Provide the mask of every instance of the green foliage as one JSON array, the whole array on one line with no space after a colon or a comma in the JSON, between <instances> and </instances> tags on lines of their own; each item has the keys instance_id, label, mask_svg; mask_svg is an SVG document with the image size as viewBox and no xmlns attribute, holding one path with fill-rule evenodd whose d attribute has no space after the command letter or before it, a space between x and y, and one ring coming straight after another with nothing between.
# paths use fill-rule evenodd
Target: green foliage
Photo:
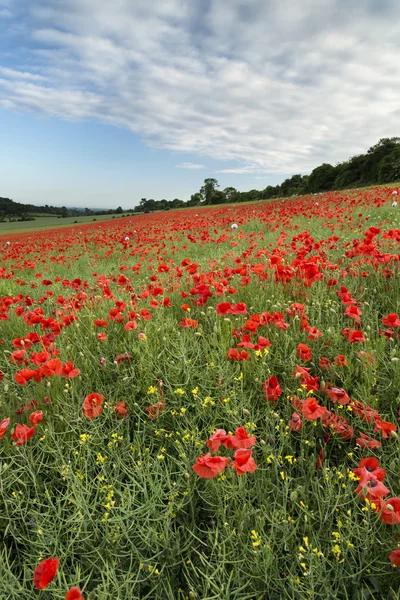
<instances>
[{"instance_id":1,"label":"green foliage","mask_svg":"<svg viewBox=\"0 0 400 600\"><path fill-rule=\"evenodd\" d=\"M217 180L213 178L207 178L204 180L204 184L200 190L200 192L204 205L213 204L212 200L215 193L219 185Z\"/></svg>"}]
</instances>

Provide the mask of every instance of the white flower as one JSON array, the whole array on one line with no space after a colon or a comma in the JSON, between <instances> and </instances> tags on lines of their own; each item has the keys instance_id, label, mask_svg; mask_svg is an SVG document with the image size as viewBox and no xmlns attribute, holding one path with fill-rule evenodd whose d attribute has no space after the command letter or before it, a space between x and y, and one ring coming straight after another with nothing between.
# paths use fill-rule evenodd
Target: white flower
<instances>
[{"instance_id":1,"label":"white flower","mask_svg":"<svg viewBox=\"0 0 400 600\"><path fill-rule=\"evenodd\" d=\"M235 223L234 222L231 226L231 229L237 229L238 227L239 226Z\"/></svg>"},{"instance_id":2,"label":"white flower","mask_svg":"<svg viewBox=\"0 0 400 600\"><path fill-rule=\"evenodd\" d=\"M7 246L11 245L11 243L12 242L8 241L6 243Z\"/></svg>"},{"instance_id":3,"label":"white flower","mask_svg":"<svg viewBox=\"0 0 400 600\"><path fill-rule=\"evenodd\" d=\"M129 236L126 236L125 239L125 241L129 241L130 240Z\"/></svg>"},{"instance_id":4,"label":"white flower","mask_svg":"<svg viewBox=\"0 0 400 600\"><path fill-rule=\"evenodd\" d=\"M394 201L391 206L394 207L398 206L397 205L397 203L398 202Z\"/></svg>"},{"instance_id":5,"label":"white flower","mask_svg":"<svg viewBox=\"0 0 400 600\"><path fill-rule=\"evenodd\" d=\"M398 193L398 191L397 190L393 190L392 193L392 195L397 195Z\"/></svg>"}]
</instances>

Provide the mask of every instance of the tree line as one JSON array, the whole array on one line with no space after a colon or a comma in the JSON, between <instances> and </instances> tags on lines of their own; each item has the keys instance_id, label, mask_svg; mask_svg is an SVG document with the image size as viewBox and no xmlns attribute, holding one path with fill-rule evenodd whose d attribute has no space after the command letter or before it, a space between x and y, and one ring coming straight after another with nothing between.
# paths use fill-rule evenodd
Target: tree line
<instances>
[{"instance_id":1,"label":"tree line","mask_svg":"<svg viewBox=\"0 0 400 600\"><path fill-rule=\"evenodd\" d=\"M400 137L383 138L365 153L354 156L346 161L338 163L334 166L328 163L324 163L317 167L308 175L296 174L275 186L268 185L263 191L254 189L244 192L239 191L232 187L228 187L223 190L218 189L219 185L217 180L213 178L207 178L199 191L193 194L187 202L177 199L170 201L164 199L158 200L142 198L139 205L133 210L137 212L152 212L156 210L167 210L199 205L210 205L286 197L351 188L355 188L378 184L390 183L400 179Z\"/></svg>"}]
</instances>

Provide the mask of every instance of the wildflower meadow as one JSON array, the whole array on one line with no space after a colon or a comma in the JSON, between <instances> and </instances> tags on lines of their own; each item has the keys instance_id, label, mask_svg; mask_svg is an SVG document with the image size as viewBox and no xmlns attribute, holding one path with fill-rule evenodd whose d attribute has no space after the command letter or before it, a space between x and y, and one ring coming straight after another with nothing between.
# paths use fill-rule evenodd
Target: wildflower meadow
<instances>
[{"instance_id":1,"label":"wildflower meadow","mask_svg":"<svg viewBox=\"0 0 400 600\"><path fill-rule=\"evenodd\" d=\"M394 186L330 193L241 205L206 207L139 215L63 229L0 235L0 597L5 599L106 600L221 600L394 599L400 597L400 460L398 430L400 400L400 215Z\"/></svg>"}]
</instances>

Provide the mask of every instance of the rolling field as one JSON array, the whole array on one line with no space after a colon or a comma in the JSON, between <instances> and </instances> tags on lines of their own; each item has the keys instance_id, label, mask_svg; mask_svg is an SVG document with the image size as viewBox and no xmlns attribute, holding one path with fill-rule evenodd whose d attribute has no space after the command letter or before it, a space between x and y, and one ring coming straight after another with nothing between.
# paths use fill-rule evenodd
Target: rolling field
<instances>
[{"instance_id":1,"label":"rolling field","mask_svg":"<svg viewBox=\"0 0 400 600\"><path fill-rule=\"evenodd\" d=\"M21 233L9 231L0 240L0 524L3 540L0 550L0 597L9 599L102 600L114 599L185 600L363 600L400 598L400 453L398 430L400 403L400 213L390 186L259 203L157 213L72 227Z\"/></svg>"},{"instance_id":2,"label":"rolling field","mask_svg":"<svg viewBox=\"0 0 400 600\"><path fill-rule=\"evenodd\" d=\"M59 218L56 216L52 215L50 216L37 216L34 221L16 222L0 222L0 235L4 234L17 233L28 231L35 231L59 228L64 228L68 226L78 226L81 224L86 224L98 221L103 221L114 220L112 215L82 216ZM127 214L123 214L115 217L115 219L127 216Z\"/></svg>"}]
</instances>

